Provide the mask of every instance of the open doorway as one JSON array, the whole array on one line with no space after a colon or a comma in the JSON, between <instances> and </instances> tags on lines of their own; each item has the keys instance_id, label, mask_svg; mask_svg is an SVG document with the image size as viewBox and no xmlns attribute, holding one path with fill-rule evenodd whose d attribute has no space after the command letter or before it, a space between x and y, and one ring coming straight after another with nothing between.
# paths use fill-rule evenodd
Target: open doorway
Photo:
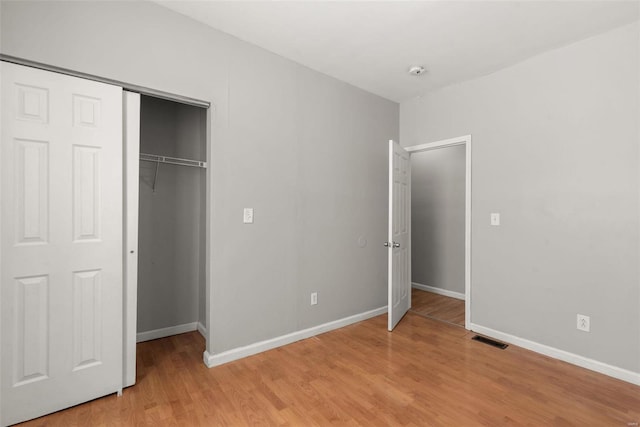
<instances>
[{"instance_id":1,"label":"open doorway","mask_svg":"<svg viewBox=\"0 0 640 427\"><path fill-rule=\"evenodd\" d=\"M407 207L410 212L409 239L410 262L406 263L408 268L407 275L412 278L406 281L411 290L409 306L414 313L469 329L471 319L471 135L408 147L403 150L408 154L411 171L409 179L410 196ZM392 296L392 277L398 276L390 263L389 288ZM390 192L390 219L396 213ZM392 252L396 245L390 245Z\"/></svg>"},{"instance_id":2,"label":"open doorway","mask_svg":"<svg viewBox=\"0 0 640 427\"><path fill-rule=\"evenodd\" d=\"M461 327L465 325L465 155L465 145L454 145L432 150L416 152L411 155L411 242L412 312Z\"/></svg>"}]
</instances>

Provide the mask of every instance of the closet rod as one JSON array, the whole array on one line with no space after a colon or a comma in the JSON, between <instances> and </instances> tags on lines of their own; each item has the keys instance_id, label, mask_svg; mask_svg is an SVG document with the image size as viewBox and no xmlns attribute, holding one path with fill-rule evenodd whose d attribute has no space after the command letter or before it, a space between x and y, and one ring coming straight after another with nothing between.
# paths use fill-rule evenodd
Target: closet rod
<instances>
[{"instance_id":1,"label":"closet rod","mask_svg":"<svg viewBox=\"0 0 640 427\"><path fill-rule=\"evenodd\" d=\"M147 161L157 163L164 163L177 165L194 167L207 168L207 163L203 161L171 157L167 156L161 156L152 154L140 153L140 161Z\"/></svg>"}]
</instances>

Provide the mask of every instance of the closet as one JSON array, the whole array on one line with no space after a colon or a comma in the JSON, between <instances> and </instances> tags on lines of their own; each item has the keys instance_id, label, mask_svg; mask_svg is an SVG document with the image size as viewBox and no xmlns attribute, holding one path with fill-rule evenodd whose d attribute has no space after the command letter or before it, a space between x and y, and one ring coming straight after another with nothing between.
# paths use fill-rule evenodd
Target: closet
<instances>
[{"instance_id":1,"label":"closet","mask_svg":"<svg viewBox=\"0 0 640 427\"><path fill-rule=\"evenodd\" d=\"M139 212L138 223L137 341L138 342L154 339L198 329L202 332L205 327L205 293L206 145L206 109L148 96L140 95Z\"/></svg>"},{"instance_id":2,"label":"closet","mask_svg":"<svg viewBox=\"0 0 640 427\"><path fill-rule=\"evenodd\" d=\"M15 424L123 390L136 382L136 342L187 332L206 329L207 143L208 102L133 86L126 88L115 82L66 70L62 73L1 60L0 65L0 123L0 327L0 426Z\"/></svg>"}]
</instances>

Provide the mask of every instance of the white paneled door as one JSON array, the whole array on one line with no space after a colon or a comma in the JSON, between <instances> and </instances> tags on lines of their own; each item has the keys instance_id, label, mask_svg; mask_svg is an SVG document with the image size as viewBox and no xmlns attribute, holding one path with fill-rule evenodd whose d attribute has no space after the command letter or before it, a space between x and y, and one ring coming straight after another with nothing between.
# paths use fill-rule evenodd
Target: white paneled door
<instances>
[{"instance_id":1,"label":"white paneled door","mask_svg":"<svg viewBox=\"0 0 640 427\"><path fill-rule=\"evenodd\" d=\"M392 331L409 309L411 304L410 253L410 162L409 153L400 146L397 142L389 141L389 218L388 241L386 245L388 249L388 330Z\"/></svg>"},{"instance_id":2,"label":"white paneled door","mask_svg":"<svg viewBox=\"0 0 640 427\"><path fill-rule=\"evenodd\" d=\"M0 281L1 407L0 424L5 425L36 417L118 391L122 388L122 217L122 88L8 63L2 62L1 160L1 225Z\"/></svg>"}]
</instances>

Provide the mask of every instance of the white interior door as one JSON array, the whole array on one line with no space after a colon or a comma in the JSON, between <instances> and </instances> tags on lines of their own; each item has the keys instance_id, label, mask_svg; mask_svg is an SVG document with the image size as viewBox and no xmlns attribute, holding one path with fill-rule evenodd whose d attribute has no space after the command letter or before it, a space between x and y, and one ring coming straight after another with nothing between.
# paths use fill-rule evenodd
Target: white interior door
<instances>
[{"instance_id":1,"label":"white interior door","mask_svg":"<svg viewBox=\"0 0 640 427\"><path fill-rule=\"evenodd\" d=\"M5 425L40 416L120 390L122 386L122 246L122 88L3 62L1 66L2 94L0 167L1 187L1 287L0 338L2 357L0 375L2 404L0 423Z\"/></svg>"},{"instance_id":2,"label":"white interior door","mask_svg":"<svg viewBox=\"0 0 640 427\"><path fill-rule=\"evenodd\" d=\"M389 141L389 220L388 241L386 245L388 249L388 330L392 331L409 309L411 304L410 257L410 168L409 153L400 146L397 142Z\"/></svg>"}]
</instances>

